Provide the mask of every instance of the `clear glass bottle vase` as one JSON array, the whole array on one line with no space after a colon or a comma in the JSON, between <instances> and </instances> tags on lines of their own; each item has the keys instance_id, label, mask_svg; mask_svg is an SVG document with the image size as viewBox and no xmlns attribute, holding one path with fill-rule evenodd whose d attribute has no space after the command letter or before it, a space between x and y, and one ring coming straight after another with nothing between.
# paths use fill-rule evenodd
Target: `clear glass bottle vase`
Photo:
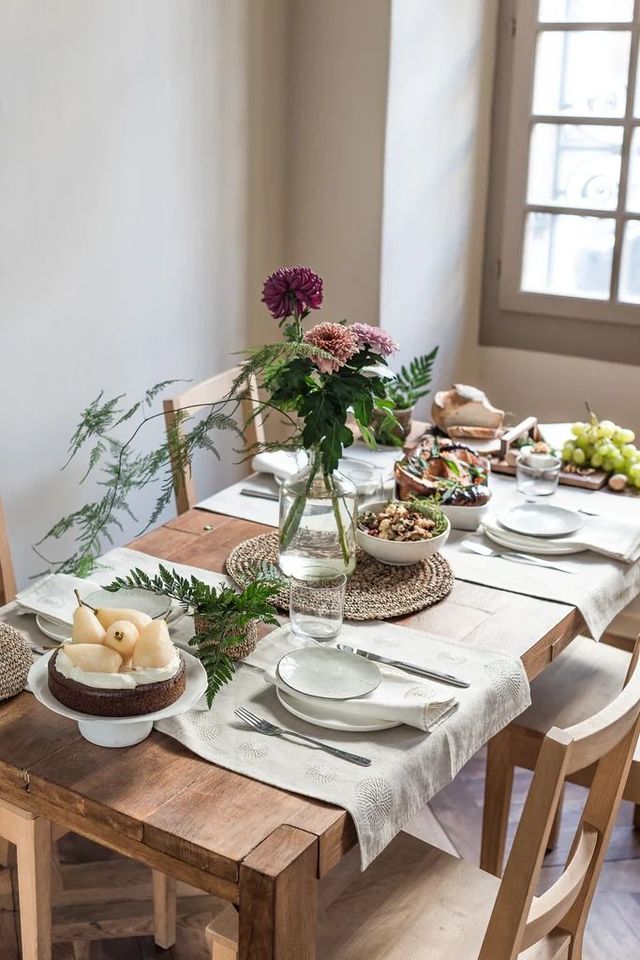
<instances>
[{"instance_id":1,"label":"clear glass bottle vase","mask_svg":"<svg viewBox=\"0 0 640 960\"><path fill-rule=\"evenodd\" d=\"M324 473L318 452L311 450L307 466L282 483L280 490L279 531L279 564L284 574L301 578L316 572L321 567L336 573L350 574L355 567L356 555L355 527L357 502L357 488L353 482L338 471Z\"/></svg>"}]
</instances>

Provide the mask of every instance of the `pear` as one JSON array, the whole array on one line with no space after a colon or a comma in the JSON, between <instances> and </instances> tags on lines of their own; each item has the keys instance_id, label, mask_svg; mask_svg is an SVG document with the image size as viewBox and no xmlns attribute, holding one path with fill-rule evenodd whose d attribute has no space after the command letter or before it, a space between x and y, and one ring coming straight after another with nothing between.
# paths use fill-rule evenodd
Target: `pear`
<instances>
[{"instance_id":1,"label":"pear","mask_svg":"<svg viewBox=\"0 0 640 960\"><path fill-rule=\"evenodd\" d=\"M81 605L75 610L73 620L72 639L72 643L77 644L103 644L105 637L105 630L92 610L88 606Z\"/></svg>"},{"instance_id":2,"label":"pear","mask_svg":"<svg viewBox=\"0 0 640 960\"><path fill-rule=\"evenodd\" d=\"M101 644L89 643L71 643L64 645L64 652L74 665L88 672L94 672L117 673L122 663L122 658L118 652Z\"/></svg>"},{"instance_id":3,"label":"pear","mask_svg":"<svg viewBox=\"0 0 640 960\"><path fill-rule=\"evenodd\" d=\"M104 641L105 645L118 652L124 660L130 659L139 636L139 630L132 622L125 620L120 620L115 622L107 629Z\"/></svg>"},{"instance_id":4,"label":"pear","mask_svg":"<svg viewBox=\"0 0 640 960\"><path fill-rule=\"evenodd\" d=\"M98 608L95 612L97 618L105 630L118 621L128 621L135 625L140 632L146 625L150 624L152 619L149 615L137 610L124 608Z\"/></svg>"},{"instance_id":5,"label":"pear","mask_svg":"<svg viewBox=\"0 0 640 960\"><path fill-rule=\"evenodd\" d=\"M170 638L169 631L165 620L156 620L144 627L134 648L132 658L132 668L160 668L168 665L174 657L175 648Z\"/></svg>"}]
</instances>

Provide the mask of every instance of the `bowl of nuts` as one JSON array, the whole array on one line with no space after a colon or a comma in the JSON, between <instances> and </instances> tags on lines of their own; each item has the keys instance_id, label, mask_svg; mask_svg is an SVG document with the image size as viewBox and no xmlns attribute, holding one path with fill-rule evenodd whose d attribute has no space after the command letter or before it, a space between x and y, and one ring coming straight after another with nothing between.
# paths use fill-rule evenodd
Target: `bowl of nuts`
<instances>
[{"instance_id":1,"label":"bowl of nuts","mask_svg":"<svg viewBox=\"0 0 640 960\"><path fill-rule=\"evenodd\" d=\"M366 552L384 564L404 566L417 563L431 556L440 550L448 539L451 527L450 522L438 505L429 501L416 499L408 501L383 501L369 504L359 513L356 528L357 543Z\"/></svg>"}]
</instances>

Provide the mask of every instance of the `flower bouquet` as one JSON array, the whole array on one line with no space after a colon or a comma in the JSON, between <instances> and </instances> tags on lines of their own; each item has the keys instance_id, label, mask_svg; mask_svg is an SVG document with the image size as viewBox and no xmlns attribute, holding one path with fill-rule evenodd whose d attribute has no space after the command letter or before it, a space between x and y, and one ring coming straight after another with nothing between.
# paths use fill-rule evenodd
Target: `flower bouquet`
<instances>
[{"instance_id":1,"label":"flower bouquet","mask_svg":"<svg viewBox=\"0 0 640 960\"><path fill-rule=\"evenodd\" d=\"M322 279L306 266L278 269L265 280L262 299L284 334L281 342L254 349L245 364L234 388L244 388L255 375L270 398L257 408L266 417L275 409L285 414L294 430L286 443L266 444L266 448L305 449L309 460L304 469L282 484L280 502L280 566L286 574L300 575L318 565L334 571L350 573L355 565L356 487L337 470L344 449L355 442L348 420L351 415L366 443L376 446L370 426L375 409L380 411L391 427L395 424L384 378L378 370L399 346L386 332L363 323L320 322L305 332L303 325L306 318L323 303Z\"/></svg>"}]
</instances>

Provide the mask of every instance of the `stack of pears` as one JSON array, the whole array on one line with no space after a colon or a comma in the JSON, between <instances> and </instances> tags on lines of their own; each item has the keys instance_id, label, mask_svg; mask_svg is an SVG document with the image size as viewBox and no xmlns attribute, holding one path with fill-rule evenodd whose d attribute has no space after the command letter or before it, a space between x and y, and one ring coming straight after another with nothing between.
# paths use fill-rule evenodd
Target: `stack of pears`
<instances>
[{"instance_id":1,"label":"stack of pears","mask_svg":"<svg viewBox=\"0 0 640 960\"><path fill-rule=\"evenodd\" d=\"M74 616L71 642L64 645L64 652L76 666L88 672L116 673L143 668L160 668L168 665L174 657L175 649L165 620L153 620L149 615L133 609L121 608L93 608L83 603L78 596L78 604Z\"/></svg>"}]
</instances>

